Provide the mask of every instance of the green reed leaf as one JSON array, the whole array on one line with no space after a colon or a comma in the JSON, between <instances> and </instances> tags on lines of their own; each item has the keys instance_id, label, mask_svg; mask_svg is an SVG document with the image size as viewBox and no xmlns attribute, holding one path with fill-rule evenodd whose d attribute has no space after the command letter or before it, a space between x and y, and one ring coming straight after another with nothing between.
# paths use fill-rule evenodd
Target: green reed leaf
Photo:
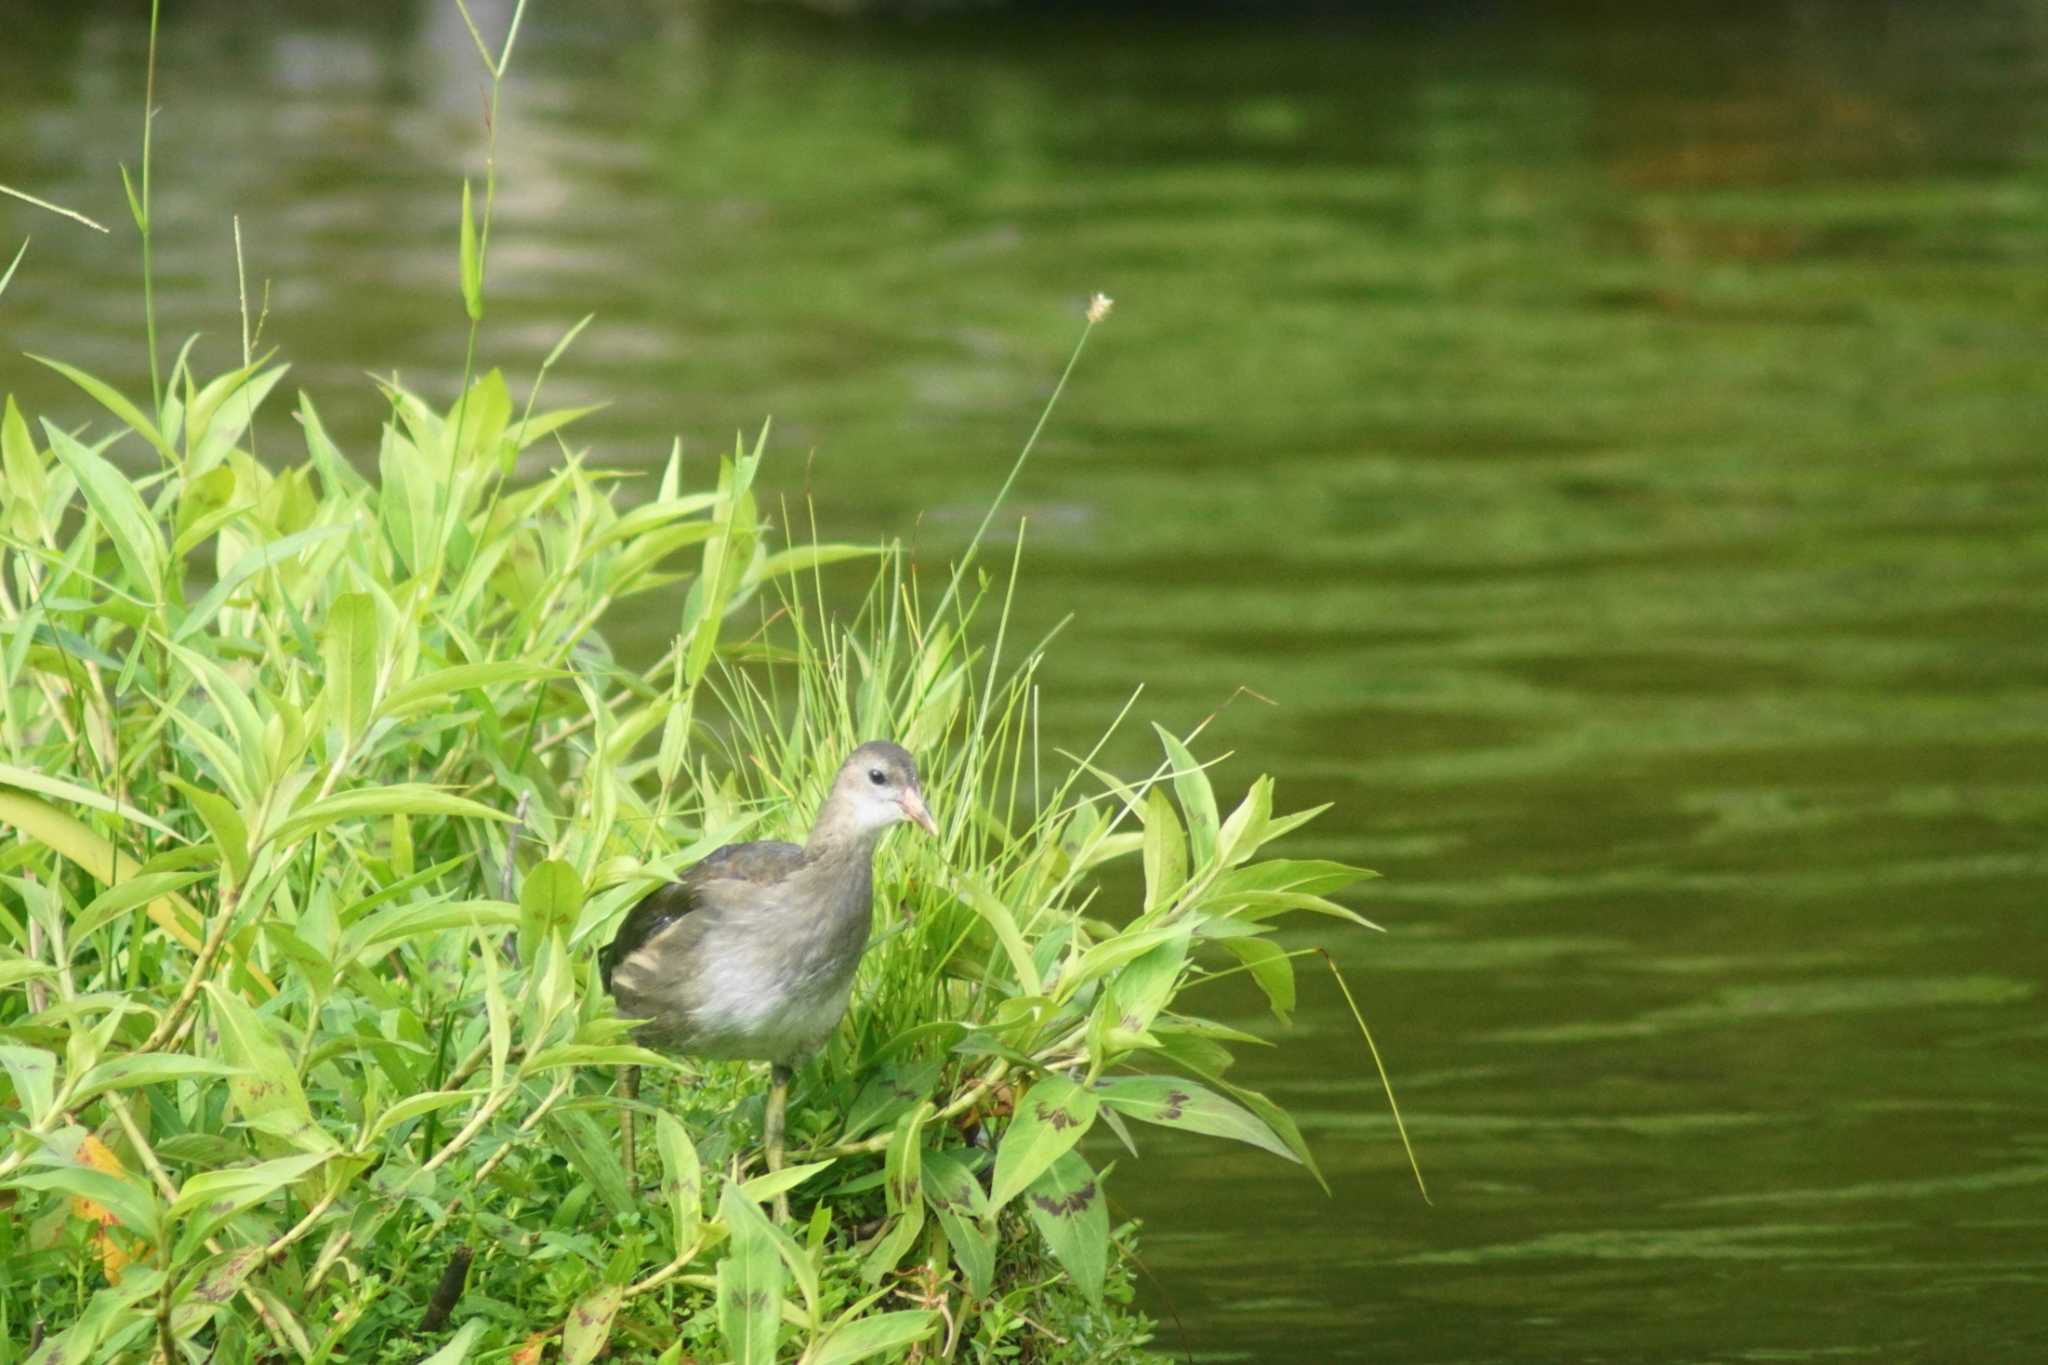
<instances>
[{"instance_id":1,"label":"green reed leaf","mask_svg":"<svg viewBox=\"0 0 2048 1365\"><path fill-rule=\"evenodd\" d=\"M166 552L153 519L129 480L98 452L79 443L67 433L45 421L45 432L51 451L74 477L97 523L113 545L134 592L152 601L161 598Z\"/></svg>"}]
</instances>

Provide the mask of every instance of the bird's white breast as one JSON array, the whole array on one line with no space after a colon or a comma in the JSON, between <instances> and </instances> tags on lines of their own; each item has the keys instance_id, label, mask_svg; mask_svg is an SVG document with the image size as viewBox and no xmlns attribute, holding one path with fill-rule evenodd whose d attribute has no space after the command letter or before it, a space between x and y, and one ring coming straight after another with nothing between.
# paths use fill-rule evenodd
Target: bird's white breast
<instances>
[{"instance_id":1,"label":"bird's white breast","mask_svg":"<svg viewBox=\"0 0 2048 1365\"><path fill-rule=\"evenodd\" d=\"M791 973L789 958L773 951L727 953L700 980L691 1022L705 1054L791 1061L821 1044L841 1019L850 997L853 963L841 974L818 969Z\"/></svg>"}]
</instances>

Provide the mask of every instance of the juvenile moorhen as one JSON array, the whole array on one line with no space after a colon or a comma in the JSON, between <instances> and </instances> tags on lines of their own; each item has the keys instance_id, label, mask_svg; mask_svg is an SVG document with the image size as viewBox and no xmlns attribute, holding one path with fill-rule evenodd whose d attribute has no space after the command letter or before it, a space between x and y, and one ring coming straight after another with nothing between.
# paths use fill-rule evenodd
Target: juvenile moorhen
<instances>
[{"instance_id":1,"label":"juvenile moorhen","mask_svg":"<svg viewBox=\"0 0 2048 1365\"><path fill-rule=\"evenodd\" d=\"M847 1008L856 969L871 928L873 849L887 828L906 819L935 834L912 755L892 742L872 741L858 747L841 767L803 846L774 840L722 846L635 905L600 958L601 974L622 1015L642 1020L635 1037L647 1046L702 1058L764 1060L774 1064L763 1136L769 1170L781 1168L787 1089L796 1065L823 1045ZM628 1172L634 1168L630 1112L624 1137ZM637 1077L628 1075L629 1094L637 1089Z\"/></svg>"}]
</instances>

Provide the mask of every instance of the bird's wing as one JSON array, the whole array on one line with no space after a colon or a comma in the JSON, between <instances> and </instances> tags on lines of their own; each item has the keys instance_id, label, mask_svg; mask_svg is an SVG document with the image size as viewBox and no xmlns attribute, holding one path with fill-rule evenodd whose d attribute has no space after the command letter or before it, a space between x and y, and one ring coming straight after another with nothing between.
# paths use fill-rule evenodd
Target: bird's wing
<instances>
[{"instance_id":1,"label":"bird's wing","mask_svg":"<svg viewBox=\"0 0 2048 1365\"><path fill-rule=\"evenodd\" d=\"M757 841L723 846L693 865L683 873L682 881L695 886L703 886L715 881L732 881L765 885L778 882L801 866L805 851L798 845L781 841Z\"/></svg>"},{"instance_id":2,"label":"bird's wing","mask_svg":"<svg viewBox=\"0 0 2048 1365\"><path fill-rule=\"evenodd\" d=\"M690 912L706 905L721 907L750 900L758 888L778 881L802 863L803 851L798 845L777 841L762 841L722 846L683 872L678 880L659 887L641 900L626 916L610 944L599 954L600 975L607 989L611 989L612 975L618 964Z\"/></svg>"}]
</instances>

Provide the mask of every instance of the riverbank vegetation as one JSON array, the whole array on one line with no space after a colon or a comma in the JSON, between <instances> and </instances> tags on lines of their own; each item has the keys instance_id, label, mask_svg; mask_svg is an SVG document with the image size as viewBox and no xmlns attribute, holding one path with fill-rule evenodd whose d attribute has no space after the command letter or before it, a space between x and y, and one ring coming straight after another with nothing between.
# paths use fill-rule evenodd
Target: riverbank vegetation
<instances>
[{"instance_id":1,"label":"riverbank vegetation","mask_svg":"<svg viewBox=\"0 0 2048 1365\"><path fill-rule=\"evenodd\" d=\"M922 576L899 548L789 539L766 521L755 492L766 438L631 480L574 443L577 417L485 370L444 406L393 383L377 451L343 451L244 318L244 363L202 375L187 345L147 396L128 396L53 358L101 416L82 428L0 414L0 824L0 1123L0 1341L4 1359L517 1361L966 1359L1138 1359L1152 1328L1132 1309L1132 1230L1110 1216L1106 1182L1161 1127L1249 1144L1316 1170L1289 1116L1227 1075L1246 1033L1202 1016L1196 986L1221 973L1249 973L1282 1021L1294 1003L1294 958L1271 938L1277 915L1359 918L1329 896L1369 873L1268 848L1316 812L1283 812L1268 778L1219 794L1186 737L1159 730L1156 768L1121 777L1036 726L1042 642L1014 640L1006 624L1018 573L984 571L981 537L944 573ZM633 1045L596 979L595 953L638 897L722 843L800 831L846 750L883 735L918 753L940 838L890 840L877 863L878 927L847 1022L794 1088L787 1170L762 1169L758 1069L659 1057ZM613 656L605 624L640 603L680 601L669 648L645 665ZM465 190L452 302L482 322L490 186L475 210ZM629 1103L645 1138L629 1171L618 1136ZM649 1069L637 1102L615 1083L629 1065ZM147 241L147 174L133 205Z\"/></svg>"}]
</instances>

